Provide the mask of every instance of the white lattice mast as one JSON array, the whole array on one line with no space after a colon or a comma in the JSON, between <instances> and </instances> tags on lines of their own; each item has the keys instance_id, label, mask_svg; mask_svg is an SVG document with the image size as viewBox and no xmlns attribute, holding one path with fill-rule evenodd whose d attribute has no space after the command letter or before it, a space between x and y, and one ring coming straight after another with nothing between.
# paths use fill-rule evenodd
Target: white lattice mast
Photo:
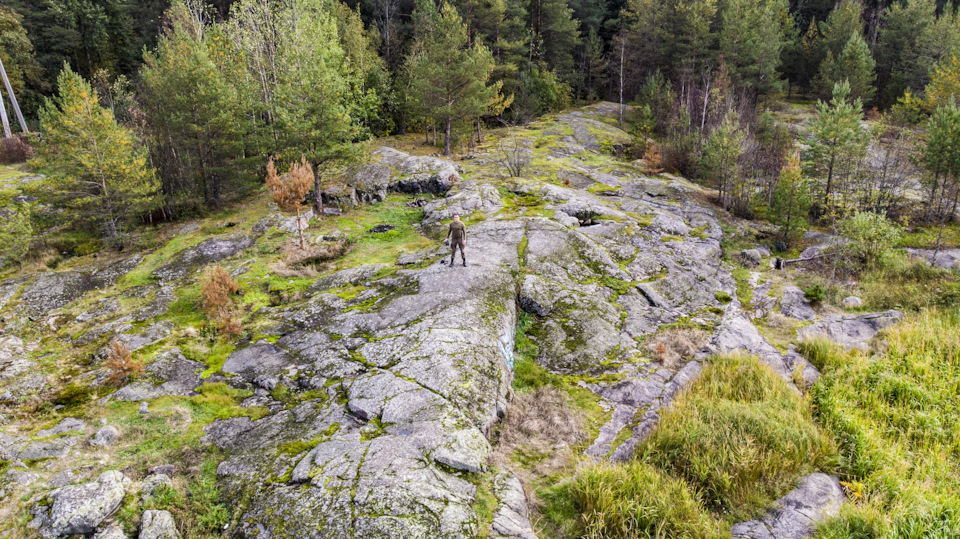
<instances>
[{"instance_id":1,"label":"white lattice mast","mask_svg":"<svg viewBox=\"0 0 960 539\"><path fill-rule=\"evenodd\" d=\"M6 89L15 114L24 133L30 133L25 121L9 80L5 70L1 58L0 60L0 76L2 76L3 82ZM5 107L2 103L2 96L0 96L0 112L2 112L6 138L12 136L9 127L9 122L7 118Z\"/></svg>"}]
</instances>

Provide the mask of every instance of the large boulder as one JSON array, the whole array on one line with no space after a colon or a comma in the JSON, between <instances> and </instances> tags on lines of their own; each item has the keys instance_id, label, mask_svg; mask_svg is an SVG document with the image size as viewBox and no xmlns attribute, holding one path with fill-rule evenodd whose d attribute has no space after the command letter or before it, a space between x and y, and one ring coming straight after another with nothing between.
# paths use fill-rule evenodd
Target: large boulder
<instances>
[{"instance_id":1,"label":"large boulder","mask_svg":"<svg viewBox=\"0 0 960 539\"><path fill-rule=\"evenodd\" d=\"M798 336L800 340L809 340L817 338L825 338L847 349L857 349L865 351L870 350L870 341L884 328L899 321L904 315L901 311L889 310L882 312L843 316L839 315L826 317L798 330Z\"/></svg>"},{"instance_id":2,"label":"large boulder","mask_svg":"<svg viewBox=\"0 0 960 539\"><path fill-rule=\"evenodd\" d=\"M782 292L783 294L780 303L780 310L784 315L798 320L805 321L815 320L817 314L806 300L804 291L798 287L790 285L783 287Z\"/></svg>"},{"instance_id":3,"label":"large boulder","mask_svg":"<svg viewBox=\"0 0 960 539\"><path fill-rule=\"evenodd\" d=\"M169 262L154 271L153 274L162 281L171 281L180 279L189 275L202 266L220 261L235 255L251 247L256 241L254 237L243 234L235 234L227 236L212 238L204 241L197 245L185 249L179 253Z\"/></svg>"},{"instance_id":4,"label":"large boulder","mask_svg":"<svg viewBox=\"0 0 960 539\"><path fill-rule=\"evenodd\" d=\"M34 517L31 526L37 528L42 537L63 537L74 535L93 533L102 521L114 511L122 502L129 480L120 471L108 471L102 473L96 481L79 485L68 486L53 490L33 506L32 512Z\"/></svg>"},{"instance_id":5,"label":"large boulder","mask_svg":"<svg viewBox=\"0 0 960 539\"><path fill-rule=\"evenodd\" d=\"M172 515L169 511L161 510L148 510L143 513L141 521L141 528L138 539L179 539L180 535L177 529Z\"/></svg>"},{"instance_id":6,"label":"large boulder","mask_svg":"<svg viewBox=\"0 0 960 539\"><path fill-rule=\"evenodd\" d=\"M32 316L39 316L67 305L87 292L113 285L117 280L135 267L142 260L142 256L136 255L118 262L92 271L70 271L41 273L23 289L20 296L21 304L20 309Z\"/></svg>"},{"instance_id":7,"label":"large boulder","mask_svg":"<svg viewBox=\"0 0 960 539\"><path fill-rule=\"evenodd\" d=\"M731 529L731 534L734 539L801 539L813 535L819 522L837 515L846 497L837 478L820 473L814 473L801 479L798 487L776 502L762 519L735 524Z\"/></svg>"}]
</instances>

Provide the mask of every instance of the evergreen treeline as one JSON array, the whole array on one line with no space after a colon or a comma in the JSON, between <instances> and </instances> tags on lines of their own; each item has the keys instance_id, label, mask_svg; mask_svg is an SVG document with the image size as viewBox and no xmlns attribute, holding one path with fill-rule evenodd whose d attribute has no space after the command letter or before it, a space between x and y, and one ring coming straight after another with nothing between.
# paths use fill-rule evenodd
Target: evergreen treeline
<instances>
[{"instance_id":1,"label":"evergreen treeline","mask_svg":"<svg viewBox=\"0 0 960 539\"><path fill-rule=\"evenodd\" d=\"M306 157L319 189L332 164L356 160L353 142L373 136L413 131L424 132L447 153L471 143L484 127L519 123L572 104L600 99L636 104L634 153L652 169L666 168L709 183L718 190L721 204L737 214L797 223L794 213L826 219L856 209L895 212L910 179L923 169L923 189L929 198L923 218L941 222L957 204L959 190L950 160L960 129L953 126L960 83L960 19L955 4L936 0L456 0L439 4L432 0L165 0L8 0L0 10L0 55L30 122L64 122L64 79L78 88L88 84L118 130L148 156L143 166L157 172L159 191L157 210L166 218L217 205L256 186L269 155L287 163ZM777 121L770 109L773 94L820 99L803 155L791 158L796 133ZM39 152L51 167L68 154L48 148ZM911 128L929 121L929 144ZM805 202L785 199L789 193L804 193ZM882 120L868 130L863 115Z\"/></svg>"}]
</instances>

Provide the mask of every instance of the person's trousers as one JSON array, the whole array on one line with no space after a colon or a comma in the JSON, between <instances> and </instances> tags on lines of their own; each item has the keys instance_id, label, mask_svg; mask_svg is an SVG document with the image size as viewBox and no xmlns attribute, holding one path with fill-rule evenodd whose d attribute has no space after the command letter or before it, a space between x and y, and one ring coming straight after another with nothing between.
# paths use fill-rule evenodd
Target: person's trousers
<instances>
[{"instance_id":1,"label":"person's trousers","mask_svg":"<svg viewBox=\"0 0 960 539\"><path fill-rule=\"evenodd\" d=\"M457 240L451 240L451 265L455 258L458 248L460 252L462 260L466 261L465 260L465 252L464 254L465 241L466 240L462 239Z\"/></svg>"}]
</instances>

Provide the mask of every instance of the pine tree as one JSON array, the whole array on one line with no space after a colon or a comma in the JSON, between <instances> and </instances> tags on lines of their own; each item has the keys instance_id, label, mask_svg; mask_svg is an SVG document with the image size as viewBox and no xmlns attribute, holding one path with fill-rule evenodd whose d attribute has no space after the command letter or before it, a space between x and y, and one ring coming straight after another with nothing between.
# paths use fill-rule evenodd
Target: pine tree
<instances>
[{"instance_id":1,"label":"pine tree","mask_svg":"<svg viewBox=\"0 0 960 539\"><path fill-rule=\"evenodd\" d=\"M573 18L573 11L569 6L567 0L535 0L538 12L531 14L537 16L534 20L535 42L536 47L535 58L541 61L568 83L573 83L575 79L575 69L574 52L580 44L581 38L579 30L579 21Z\"/></svg>"},{"instance_id":2,"label":"pine tree","mask_svg":"<svg viewBox=\"0 0 960 539\"><path fill-rule=\"evenodd\" d=\"M920 161L928 173L923 177L923 183L928 192L928 218L939 218L940 228L934 255L930 260L934 260L941 246L944 227L948 219L955 215L960 195L960 109L952 99L947 105L937 107L927 123L927 140L921 152Z\"/></svg>"},{"instance_id":3,"label":"pine tree","mask_svg":"<svg viewBox=\"0 0 960 539\"><path fill-rule=\"evenodd\" d=\"M183 4L174 6L168 13L171 24L155 52L146 54L142 74L145 110L152 140L153 161L158 164L169 209L174 213L179 212L179 204L201 200L210 207L219 205L225 195L242 193L253 184L244 153L244 146L253 130L246 99L241 93L237 81L232 78L239 66L233 63L237 54L219 27L198 27L194 17Z\"/></svg>"},{"instance_id":4,"label":"pine tree","mask_svg":"<svg viewBox=\"0 0 960 539\"><path fill-rule=\"evenodd\" d=\"M444 155L450 155L452 128L455 123L480 116L500 98L499 85L486 85L494 64L490 51L480 43L468 45L466 31L460 17L450 5L445 3L438 13L430 0L418 2L417 15L418 32L415 48L408 60L412 86L411 92L427 115L444 129Z\"/></svg>"},{"instance_id":5,"label":"pine tree","mask_svg":"<svg viewBox=\"0 0 960 539\"><path fill-rule=\"evenodd\" d=\"M862 126L862 103L859 99L849 100L849 84L845 82L835 84L831 102L818 101L817 112L810 125L810 147L812 169L817 175L825 180L821 202L821 211L825 211L831 206L831 199L838 184L847 178L850 168L864 155L869 139L868 134Z\"/></svg>"},{"instance_id":6,"label":"pine tree","mask_svg":"<svg viewBox=\"0 0 960 539\"><path fill-rule=\"evenodd\" d=\"M0 269L14 263L20 263L23 257L27 254L32 237L33 231L31 223L31 207L22 203L11 209L0 209Z\"/></svg>"},{"instance_id":7,"label":"pine tree","mask_svg":"<svg viewBox=\"0 0 960 539\"><path fill-rule=\"evenodd\" d=\"M137 146L133 132L117 124L110 110L100 106L97 97L89 83L65 65L58 81L59 92L55 98L47 100L40 113L42 141L36 149L37 157L33 165L47 174L47 178L36 187L36 193L44 203L64 209L69 220L80 224L99 228L106 239L115 240L124 225L139 212L154 208L157 201L155 194L158 187L153 171L148 168L146 150Z\"/></svg>"},{"instance_id":8,"label":"pine tree","mask_svg":"<svg viewBox=\"0 0 960 539\"><path fill-rule=\"evenodd\" d=\"M803 176L800 164L799 150L795 150L792 156L788 158L787 164L782 171L773 194L770 216L772 222L780 227L780 240L789 244L803 233L807 228L806 217L809 211L812 201L809 183Z\"/></svg>"},{"instance_id":9,"label":"pine tree","mask_svg":"<svg viewBox=\"0 0 960 539\"><path fill-rule=\"evenodd\" d=\"M839 57L852 36L856 35L863 36L862 7L859 0L842 0L830 13L826 20L819 24L819 28L822 35L822 47L833 54L834 58Z\"/></svg>"},{"instance_id":10,"label":"pine tree","mask_svg":"<svg viewBox=\"0 0 960 539\"><path fill-rule=\"evenodd\" d=\"M739 189L740 175L739 159L743 152L743 145L745 134L739 125L739 120L735 111L731 109L726 115L720 124L710 135L704 147L699 169L701 177L712 184L718 190L721 205L729 209L736 206L740 209L744 209L748 202L744 198L743 190Z\"/></svg>"},{"instance_id":11,"label":"pine tree","mask_svg":"<svg viewBox=\"0 0 960 539\"><path fill-rule=\"evenodd\" d=\"M767 93L777 88L779 80L778 69L780 65L781 54L785 41L782 22L788 9L787 3L783 0L729 0L723 13L723 26L719 36L720 52L729 66L734 78L759 93Z\"/></svg>"}]
</instances>

